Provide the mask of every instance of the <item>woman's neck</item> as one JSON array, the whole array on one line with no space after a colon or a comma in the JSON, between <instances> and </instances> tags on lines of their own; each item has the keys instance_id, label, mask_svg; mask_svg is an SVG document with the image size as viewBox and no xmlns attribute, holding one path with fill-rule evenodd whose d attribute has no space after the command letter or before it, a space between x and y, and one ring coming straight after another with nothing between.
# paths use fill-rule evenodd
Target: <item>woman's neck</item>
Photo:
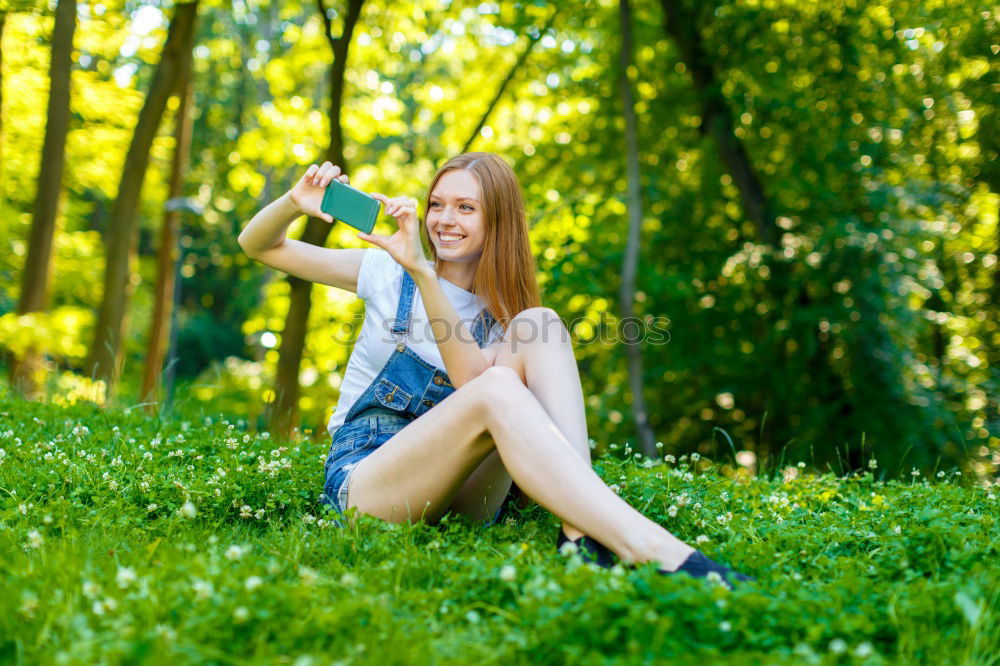
<instances>
[{"instance_id":1,"label":"woman's neck","mask_svg":"<svg viewBox=\"0 0 1000 666\"><path fill-rule=\"evenodd\" d=\"M439 261L437 275L469 292L473 292L473 284L478 262L459 262Z\"/></svg>"}]
</instances>

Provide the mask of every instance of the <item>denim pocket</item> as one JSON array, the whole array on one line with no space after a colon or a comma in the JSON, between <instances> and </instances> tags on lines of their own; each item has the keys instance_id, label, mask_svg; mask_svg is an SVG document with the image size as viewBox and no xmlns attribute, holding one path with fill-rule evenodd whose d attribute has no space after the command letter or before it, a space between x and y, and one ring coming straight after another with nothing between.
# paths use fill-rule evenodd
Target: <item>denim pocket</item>
<instances>
[{"instance_id":1,"label":"denim pocket","mask_svg":"<svg viewBox=\"0 0 1000 666\"><path fill-rule=\"evenodd\" d=\"M364 421L354 424L343 425L336 431L332 441L328 462L364 447L372 438L371 428L368 422Z\"/></svg>"},{"instance_id":2,"label":"denim pocket","mask_svg":"<svg viewBox=\"0 0 1000 666\"><path fill-rule=\"evenodd\" d=\"M394 383L382 377L375 387L374 394L376 399L383 405L388 408L400 411L404 411L411 401L412 395L404 390Z\"/></svg>"}]
</instances>

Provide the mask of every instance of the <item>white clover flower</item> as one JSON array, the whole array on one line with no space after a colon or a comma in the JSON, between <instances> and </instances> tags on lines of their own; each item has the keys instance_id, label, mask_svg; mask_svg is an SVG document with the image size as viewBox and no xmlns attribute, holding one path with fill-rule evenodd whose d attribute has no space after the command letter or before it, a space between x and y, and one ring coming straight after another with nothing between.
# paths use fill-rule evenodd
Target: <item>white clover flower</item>
<instances>
[{"instance_id":1,"label":"white clover flower","mask_svg":"<svg viewBox=\"0 0 1000 666\"><path fill-rule=\"evenodd\" d=\"M728 632L731 631L732 627L731 623L727 621L724 621L719 624L719 629L724 632Z\"/></svg>"},{"instance_id":2,"label":"white clover flower","mask_svg":"<svg viewBox=\"0 0 1000 666\"><path fill-rule=\"evenodd\" d=\"M95 583L91 581L84 581L82 585L82 589L84 596L90 599L94 598L98 595L100 591L100 587Z\"/></svg>"},{"instance_id":3,"label":"white clover flower","mask_svg":"<svg viewBox=\"0 0 1000 666\"><path fill-rule=\"evenodd\" d=\"M513 582L516 578L516 570L513 565L507 564L502 567L499 573L499 578L506 582Z\"/></svg>"},{"instance_id":4,"label":"white clover flower","mask_svg":"<svg viewBox=\"0 0 1000 666\"><path fill-rule=\"evenodd\" d=\"M706 543L710 540L708 539L710 538L703 534L702 535L698 535L695 540L696 544L701 544Z\"/></svg>"},{"instance_id":5,"label":"white clover flower","mask_svg":"<svg viewBox=\"0 0 1000 666\"><path fill-rule=\"evenodd\" d=\"M191 519L195 518L197 514L197 510L194 504L189 500L182 505L179 511L182 516L186 518Z\"/></svg>"},{"instance_id":6,"label":"white clover flower","mask_svg":"<svg viewBox=\"0 0 1000 666\"><path fill-rule=\"evenodd\" d=\"M33 616L38 607L39 601L38 597L27 591L22 594L22 603L18 610L22 614L30 618Z\"/></svg>"},{"instance_id":7,"label":"white clover flower","mask_svg":"<svg viewBox=\"0 0 1000 666\"><path fill-rule=\"evenodd\" d=\"M261 586L263 582L262 578L255 576L251 576L246 579L244 586L248 591L252 591L256 589Z\"/></svg>"},{"instance_id":8,"label":"white clover flower","mask_svg":"<svg viewBox=\"0 0 1000 666\"><path fill-rule=\"evenodd\" d=\"M944 478L945 476L945 472L942 470L937 473L937 477L940 478Z\"/></svg>"},{"instance_id":9,"label":"white clover flower","mask_svg":"<svg viewBox=\"0 0 1000 666\"><path fill-rule=\"evenodd\" d=\"M252 512L253 512L252 508L248 505L243 505L240 510L240 517L248 519L252 517Z\"/></svg>"},{"instance_id":10,"label":"white clover flower","mask_svg":"<svg viewBox=\"0 0 1000 666\"><path fill-rule=\"evenodd\" d=\"M897 535L901 534L901 527L897 525L894 525L892 529L895 534Z\"/></svg>"},{"instance_id":11,"label":"white clover flower","mask_svg":"<svg viewBox=\"0 0 1000 666\"><path fill-rule=\"evenodd\" d=\"M99 616L104 614L105 610L103 604L99 601L94 601L91 608L93 614Z\"/></svg>"},{"instance_id":12,"label":"white clover flower","mask_svg":"<svg viewBox=\"0 0 1000 666\"><path fill-rule=\"evenodd\" d=\"M105 609L109 611L113 611L117 609L117 601L111 597L103 599L102 604Z\"/></svg>"},{"instance_id":13,"label":"white clover flower","mask_svg":"<svg viewBox=\"0 0 1000 666\"><path fill-rule=\"evenodd\" d=\"M243 606L239 606L234 610L233 615L234 622L241 623L249 620L250 614L247 608Z\"/></svg>"},{"instance_id":14,"label":"white clover flower","mask_svg":"<svg viewBox=\"0 0 1000 666\"><path fill-rule=\"evenodd\" d=\"M345 586L352 587L358 583L358 579L353 573L347 572L342 575L340 579L340 583Z\"/></svg>"},{"instance_id":15,"label":"white clover flower","mask_svg":"<svg viewBox=\"0 0 1000 666\"><path fill-rule=\"evenodd\" d=\"M147 512L151 513L156 511L158 509L158 505L155 503L150 503L147 507Z\"/></svg>"},{"instance_id":16,"label":"white clover flower","mask_svg":"<svg viewBox=\"0 0 1000 666\"><path fill-rule=\"evenodd\" d=\"M874 470L877 468L877 462L875 458L871 458L868 464L869 469Z\"/></svg>"},{"instance_id":17,"label":"white clover flower","mask_svg":"<svg viewBox=\"0 0 1000 666\"><path fill-rule=\"evenodd\" d=\"M676 516L678 512L678 508L676 505L672 505L667 509L668 516L672 517L676 517Z\"/></svg>"},{"instance_id":18,"label":"white clover flower","mask_svg":"<svg viewBox=\"0 0 1000 666\"><path fill-rule=\"evenodd\" d=\"M559 551L562 555L566 556L570 556L578 552L579 549L577 544L572 541L567 541L560 546Z\"/></svg>"},{"instance_id":19,"label":"white clover flower","mask_svg":"<svg viewBox=\"0 0 1000 666\"><path fill-rule=\"evenodd\" d=\"M915 477L919 477L920 476L920 472L915 468L914 468L911 473L911 476Z\"/></svg>"},{"instance_id":20,"label":"white clover flower","mask_svg":"<svg viewBox=\"0 0 1000 666\"><path fill-rule=\"evenodd\" d=\"M153 459L153 455L151 451L145 451L143 454L143 459L146 460L151 460Z\"/></svg>"},{"instance_id":21,"label":"white clover flower","mask_svg":"<svg viewBox=\"0 0 1000 666\"><path fill-rule=\"evenodd\" d=\"M37 530L31 530L27 536L28 542L28 546L35 549L40 548L44 540L42 534Z\"/></svg>"},{"instance_id":22,"label":"white clover flower","mask_svg":"<svg viewBox=\"0 0 1000 666\"><path fill-rule=\"evenodd\" d=\"M21 514L26 516L28 512L28 508L27 504L21 503L23 504L20 504L18 509Z\"/></svg>"},{"instance_id":23,"label":"white clover flower","mask_svg":"<svg viewBox=\"0 0 1000 666\"><path fill-rule=\"evenodd\" d=\"M842 654L847 650L847 646L846 642L842 639L837 638L832 640L829 645L829 649L832 653L837 654Z\"/></svg>"},{"instance_id":24,"label":"white clover flower","mask_svg":"<svg viewBox=\"0 0 1000 666\"><path fill-rule=\"evenodd\" d=\"M254 517L258 520L262 520L264 517L265 513L265 509L261 508L256 511Z\"/></svg>"},{"instance_id":25,"label":"white clover flower","mask_svg":"<svg viewBox=\"0 0 1000 666\"><path fill-rule=\"evenodd\" d=\"M873 645L869 642L862 642L855 648L854 652L854 656L861 658L865 658L873 654L874 650Z\"/></svg>"},{"instance_id":26,"label":"white clover flower","mask_svg":"<svg viewBox=\"0 0 1000 666\"><path fill-rule=\"evenodd\" d=\"M797 463L797 467L800 469L804 469L806 466L807 465L803 462L801 461Z\"/></svg>"},{"instance_id":27,"label":"white clover flower","mask_svg":"<svg viewBox=\"0 0 1000 666\"><path fill-rule=\"evenodd\" d=\"M161 624L157 624L154 628L155 633L166 641L171 642L176 639L176 631L170 626Z\"/></svg>"},{"instance_id":28,"label":"white clover flower","mask_svg":"<svg viewBox=\"0 0 1000 666\"><path fill-rule=\"evenodd\" d=\"M664 456L664 461L669 464L675 463L676 461L676 457L670 454L666 454L668 455Z\"/></svg>"},{"instance_id":29,"label":"white clover flower","mask_svg":"<svg viewBox=\"0 0 1000 666\"><path fill-rule=\"evenodd\" d=\"M308 524L312 524L316 522L316 517L310 514L306 514L302 519L304 523Z\"/></svg>"},{"instance_id":30,"label":"white clover flower","mask_svg":"<svg viewBox=\"0 0 1000 666\"><path fill-rule=\"evenodd\" d=\"M690 455L690 459L693 463L694 462L698 461L700 458L700 454L696 452L695 452Z\"/></svg>"},{"instance_id":31,"label":"white clover flower","mask_svg":"<svg viewBox=\"0 0 1000 666\"><path fill-rule=\"evenodd\" d=\"M235 561L242 558L245 552L243 548L238 545L233 544L229 547L225 553L225 558L231 561Z\"/></svg>"},{"instance_id":32,"label":"white clover flower","mask_svg":"<svg viewBox=\"0 0 1000 666\"><path fill-rule=\"evenodd\" d=\"M301 566L298 571L298 574L303 584L307 586L311 586L318 580L319 576L315 570L305 566Z\"/></svg>"},{"instance_id":33,"label":"white clover flower","mask_svg":"<svg viewBox=\"0 0 1000 666\"><path fill-rule=\"evenodd\" d=\"M118 585L121 589L125 589L132 583L136 581L137 577L135 572L132 568L126 567L119 567L117 571L116 580Z\"/></svg>"},{"instance_id":34,"label":"white clover flower","mask_svg":"<svg viewBox=\"0 0 1000 666\"><path fill-rule=\"evenodd\" d=\"M192 584L192 588L195 593L196 598L201 600L209 598L213 593L214 589L211 583L207 581L196 578Z\"/></svg>"}]
</instances>

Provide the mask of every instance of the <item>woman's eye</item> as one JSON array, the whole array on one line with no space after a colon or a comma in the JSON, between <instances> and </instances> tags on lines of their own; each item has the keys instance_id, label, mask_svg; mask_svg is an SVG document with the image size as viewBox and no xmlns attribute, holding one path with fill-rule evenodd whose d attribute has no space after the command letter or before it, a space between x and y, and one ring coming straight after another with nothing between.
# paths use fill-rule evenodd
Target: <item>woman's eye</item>
<instances>
[{"instance_id":1,"label":"woman's eye","mask_svg":"<svg viewBox=\"0 0 1000 666\"><path fill-rule=\"evenodd\" d=\"M474 210L473 209L470 205L464 204L463 205L464 207L470 210Z\"/></svg>"},{"instance_id":2,"label":"woman's eye","mask_svg":"<svg viewBox=\"0 0 1000 666\"><path fill-rule=\"evenodd\" d=\"M440 205L438 202L433 202L429 205L432 207L434 207Z\"/></svg>"}]
</instances>

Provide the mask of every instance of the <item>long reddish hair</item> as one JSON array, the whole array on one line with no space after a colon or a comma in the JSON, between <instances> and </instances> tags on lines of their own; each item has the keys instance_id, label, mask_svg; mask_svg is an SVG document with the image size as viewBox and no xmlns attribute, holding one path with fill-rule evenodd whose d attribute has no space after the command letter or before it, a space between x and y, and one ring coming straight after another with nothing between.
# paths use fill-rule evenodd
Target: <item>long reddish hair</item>
<instances>
[{"instance_id":1,"label":"long reddish hair","mask_svg":"<svg viewBox=\"0 0 1000 666\"><path fill-rule=\"evenodd\" d=\"M488 311L506 330L511 319L523 310L542 305L536 277L536 265L530 246L524 199L518 179L511 167L497 154L482 152L469 152L453 157L437 171L428 189L425 210L429 210L430 196L442 176L449 171L463 169L472 173L479 181L485 229L485 241L473 281L472 290L484 303ZM421 232L434 260L436 270L440 272L443 261L437 255L435 247L427 235L426 225L421 225Z\"/></svg>"}]
</instances>

